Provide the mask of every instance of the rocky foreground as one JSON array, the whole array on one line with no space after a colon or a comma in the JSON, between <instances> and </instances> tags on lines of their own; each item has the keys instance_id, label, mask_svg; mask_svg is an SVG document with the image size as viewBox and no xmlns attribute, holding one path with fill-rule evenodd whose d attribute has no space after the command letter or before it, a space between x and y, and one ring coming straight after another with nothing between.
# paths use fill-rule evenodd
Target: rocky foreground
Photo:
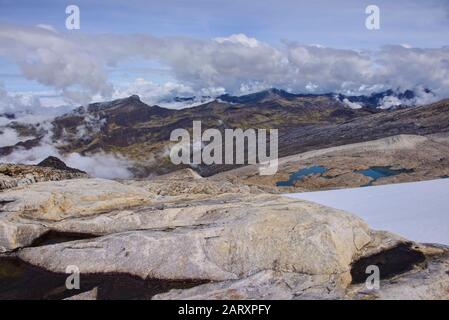
<instances>
[{"instance_id":1,"label":"rocky foreground","mask_svg":"<svg viewBox=\"0 0 449 320\"><path fill-rule=\"evenodd\" d=\"M267 193L258 187L200 177L192 171L186 170L146 181L114 181L69 175L65 170L27 166L25 175L31 183L10 183L14 176L0 177L0 184L9 186L0 193L0 298L57 298L90 299L125 298L146 299L449 299L449 248L438 245L418 244L387 232L371 230L364 221L348 213L316 204ZM77 266L81 274L81 290L67 290L64 285L67 266ZM378 265L381 275L380 289L369 290L365 285L366 269L370 265ZM40 180L41 170L50 170L55 176L47 174ZM2 173L8 168L15 169L14 165L4 165Z\"/></svg>"}]
</instances>

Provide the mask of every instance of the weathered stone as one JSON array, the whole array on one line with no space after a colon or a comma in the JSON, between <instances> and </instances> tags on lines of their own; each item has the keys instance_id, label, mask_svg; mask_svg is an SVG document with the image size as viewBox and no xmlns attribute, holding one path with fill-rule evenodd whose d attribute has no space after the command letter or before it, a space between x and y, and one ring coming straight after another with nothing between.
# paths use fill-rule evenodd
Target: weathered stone
<instances>
[{"instance_id":1,"label":"weathered stone","mask_svg":"<svg viewBox=\"0 0 449 320\"><path fill-rule=\"evenodd\" d=\"M98 292L98 288L96 287L91 290L77 294L63 300L97 300Z\"/></svg>"},{"instance_id":2,"label":"weathered stone","mask_svg":"<svg viewBox=\"0 0 449 320\"><path fill-rule=\"evenodd\" d=\"M245 278L237 280L232 280L200 285L190 289L175 289L165 293L159 294L153 297L154 300L178 300L182 299L189 300L248 300L261 299L266 300L317 299L338 299L344 297L344 290L338 277L334 275L311 275L296 273L285 273L266 270Z\"/></svg>"},{"instance_id":3,"label":"weathered stone","mask_svg":"<svg viewBox=\"0 0 449 320\"><path fill-rule=\"evenodd\" d=\"M49 182L44 182L26 187L7 191L0 194L0 203L3 203L1 210L5 212L16 213L22 217L38 220L58 221L69 217L71 218L96 214L114 209L131 207L151 202L151 194L140 188L124 185L120 183L112 181L100 179L77 179L75 180L69 180Z\"/></svg>"},{"instance_id":4,"label":"weathered stone","mask_svg":"<svg viewBox=\"0 0 449 320\"><path fill-rule=\"evenodd\" d=\"M422 300L433 299L445 300L449 299L449 248L439 250L438 254L432 253L428 256L425 265L417 266L412 270L388 279L380 281L379 289L368 289L364 284L354 285L349 287L346 294L346 298L351 299L371 299L394 300ZM433 251L434 246L420 246L423 252Z\"/></svg>"},{"instance_id":5,"label":"weathered stone","mask_svg":"<svg viewBox=\"0 0 449 320\"><path fill-rule=\"evenodd\" d=\"M62 271L66 265L75 264L84 272L125 272L145 278L170 279L200 279L219 280L236 279L264 270L271 270L312 274L347 274L352 260L357 257L360 249L371 241L369 229L363 221L347 213L303 201L294 201L280 196L260 195L219 210L207 210L207 207L189 208L185 211L177 209L175 215L169 213L178 223L168 220L163 224L146 225L146 228L156 227L160 230L143 230L118 233L95 239L20 250L19 256L24 260L56 272ZM160 215L164 215L164 210L160 210Z\"/></svg>"},{"instance_id":6,"label":"weathered stone","mask_svg":"<svg viewBox=\"0 0 449 320\"><path fill-rule=\"evenodd\" d=\"M35 239L36 239L46 232L48 229L41 224L32 222L31 223L23 219L18 218L8 215L0 213L0 253L14 250L18 248L31 245Z\"/></svg>"},{"instance_id":7,"label":"weathered stone","mask_svg":"<svg viewBox=\"0 0 449 320\"><path fill-rule=\"evenodd\" d=\"M116 209L124 209L150 203L152 195L144 190L136 187L128 186L112 181L97 179L75 179L70 180L37 183L29 186L12 189L0 193L0 252L5 252L29 245L36 239L46 232L52 229L52 223L59 221L70 221L78 217L95 216ZM74 230L67 230L62 227L61 231L74 232ZM97 226L102 229L102 224Z\"/></svg>"},{"instance_id":8,"label":"weathered stone","mask_svg":"<svg viewBox=\"0 0 449 320\"><path fill-rule=\"evenodd\" d=\"M98 179L79 179L38 183L0 192L0 250L35 266L57 273L64 273L68 265L76 265L82 274L122 274L164 282L187 281L196 285L159 294L154 299L340 299L391 298L401 296L400 288L409 292L403 297L422 298L447 298L447 258L447 248L415 244L388 232L371 230L362 220L348 213L313 203L265 193L259 189L229 182L222 185L216 180L196 177L188 174L182 181L170 177L160 177L152 181L120 182ZM409 246L404 252L408 269L401 270L391 279L382 279L383 290L375 294L367 293L362 284L353 284L352 274L372 259L384 260L381 255L391 256L395 248ZM72 233L87 236L71 238L52 244L35 244L43 235L49 232ZM164 188L164 181L167 185L182 186L173 190ZM204 186L217 187L210 194ZM399 256L389 260L385 263L397 263ZM426 261L422 264L421 259L413 260L417 255Z\"/></svg>"}]
</instances>

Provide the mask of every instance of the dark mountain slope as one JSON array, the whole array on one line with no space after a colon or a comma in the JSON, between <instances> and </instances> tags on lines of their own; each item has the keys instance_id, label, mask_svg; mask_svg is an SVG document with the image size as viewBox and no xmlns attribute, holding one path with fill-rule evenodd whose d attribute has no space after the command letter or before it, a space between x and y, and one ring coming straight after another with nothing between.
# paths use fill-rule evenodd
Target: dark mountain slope
<instances>
[{"instance_id":1,"label":"dark mountain slope","mask_svg":"<svg viewBox=\"0 0 449 320\"><path fill-rule=\"evenodd\" d=\"M228 128L279 129L279 157L321 148L371 140L399 134L418 134L423 135L440 132L447 132L449 125L449 100L425 106L392 110L383 110L366 107L359 109L350 109L332 94L320 95L298 95L279 90L274 89L242 97L238 100L229 96L191 108L176 110L147 105L136 96L107 102L91 104L54 119L52 131L53 142L62 153L77 152L83 154L102 152L119 154L129 159L137 176L145 176L152 173L166 173L181 168L172 164L169 157L171 143L170 135L173 130L182 128L192 131L192 121L198 120L202 121L202 129L215 128L223 131ZM233 168L233 166L200 166L196 169L203 175L208 175ZM0 147L0 154L9 154L14 148L28 146Z\"/></svg>"}]
</instances>

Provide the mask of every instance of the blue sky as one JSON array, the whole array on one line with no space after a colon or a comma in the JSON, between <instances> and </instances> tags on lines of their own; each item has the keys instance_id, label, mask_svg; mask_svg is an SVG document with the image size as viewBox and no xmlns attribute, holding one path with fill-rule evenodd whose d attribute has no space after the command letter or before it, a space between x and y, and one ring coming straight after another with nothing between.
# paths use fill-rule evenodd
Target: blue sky
<instances>
[{"instance_id":1,"label":"blue sky","mask_svg":"<svg viewBox=\"0 0 449 320\"><path fill-rule=\"evenodd\" d=\"M12 0L0 0L0 21L27 25L48 24L59 30L64 30L65 16L65 7L69 4L79 5L81 12L82 32L93 33L149 33L160 36L189 36L199 38L210 38L240 33L274 44L283 39L300 42L305 44L316 43L332 47L371 48L388 44L407 43L417 47L439 47L448 43L449 21L449 1L433 0L422 1L412 0L399 0L393 1L377 0L373 1L347 0L338 1L258 0L170 0L144 1L132 0L124 1L110 0L106 1L90 0L67 1L51 0L36 1ZM364 26L366 5L375 4L381 9L381 29L374 32L367 30Z\"/></svg>"},{"instance_id":2,"label":"blue sky","mask_svg":"<svg viewBox=\"0 0 449 320\"><path fill-rule=\"evenodd\" d=\"M80 46L80 50L85 50L84 45L96 40L92 36L100 34L130 36L134 34L144 34L159 38L137 53L124 54L111 65L100 59L109 52L97 52L94 56L90 47L85 54L86 59L93 59L90 63L104 73L88 84L82 79L53 79L47 74L43 75L40 70L30 70L31 66L27 61L30 54L17 55L16 46L38 51L42 48L24 42L0 39L0 82L8 92L53 92L57 95L68 88L81 87L88 90L91 99L108 85L123 90L139 79L139 84L150 86L171 82L191 87L193 92L211 87L218 90L234 91L251 83L252 88L274 85L281 85L300 91L307 87L338 91L337 82L341 75L335 70L330 73L336 81L323 83L309 74L304 74L303 79L297 79L291 75L289 81L281 81L276 74L266 81L260 77L259 67L248 71L234 83L228 78L236 75L231 73L225 78L215 74L228 72L231 61L247 57L249 53L240 51L233 57L232 51L218 62L208 55L203 58L212 65L193 64L182 67L182 58L176 55L165 58L165 54L151 52L151 59L147 49L170 42L169 54L183 46L197 47L200 40L203 49L208 51L212 39L240 34L268 45L271 49L263 48L265 55L276 55L288 45L290 51L282 53L278 60L260 61L260 64L276 64L266 72L282 74L283 61L301 53L301 59L314 55L314 64L321 59L329 62L329 54L338 57L344 55L347 63L353 62L344 50L359 50L376 51L387 45L402 45L409 47L426 49L433 48L439 49L449 45L449 1L436 0L422 1L413 0L381 1L348 0L338 1L257 0L201 0L127 1L109 0L105 1L87 0L70 1L46 0L37 1L9 0L0 0L0 30L6 25L12 32L26 26L30 35L36 31L36 37L47 37L34 29L36 25L50 25L55 29L62 44L66 39ZM81 30L65 30L65 7L71 3L79 6L81 13ZM375 3L380 9L381 29L373 31L365 28L365 7ZM419 77L411 85L432 85L441 87L444 93L448 84L436 82L446 75L441 75L438 79ZM316 52L313 48L306 48L306 54L297 47L302 45L319 45L343 51ZM445 67L446 51L436 53L429 51L427 55ZM383 77L371 74L368 81L356 85L376 86ZM311 65L297 62L290 69L298 67L300 78L304 69L312 72ZM354 68L364 67L364 57L357 57ZM236 46L246 46L245 39L228 41ZM1 54L1 41L8 42L8 50ZM400 62L398 51L386 52ZM416 52L409 62L422 60ZM377 58L368 68L373 70L379 62ZM361 71L353 75L355 79L363 79ZM99 89L98 81L105 81L104 88ZM173 37L183 38L178 46ZM78 36L84 37L82 45L77 41ZM409 85L401 79L397 85ZM74 69L84 64L84 60L75 65ZM49 60L37 54L37 59ZM221 49L213 53L221 55ZM254 56L260 57L262 50ZM352 79L342 79L347 83ZM387 53L381 51L381 57ZM236 69L245 67L236 65ZM93 83L93 88L86 88Z\"/></svg>"}]
</instances>

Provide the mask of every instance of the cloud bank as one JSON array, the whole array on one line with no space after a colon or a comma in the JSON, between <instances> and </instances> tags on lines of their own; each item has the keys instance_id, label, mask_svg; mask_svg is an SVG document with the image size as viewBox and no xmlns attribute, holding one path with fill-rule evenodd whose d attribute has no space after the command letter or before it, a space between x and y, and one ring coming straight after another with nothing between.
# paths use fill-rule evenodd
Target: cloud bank
<instances>
[{"instance_id":1,"label":"cloud bank","mask_svg":"<svg viewBox=\"0 0 449 320\"><path fill-rule=\"evenodd\" d=\"M276 87L296 92L362 94L393 88L412 89L416 87L430 88L438 97L449 97L449 47L435 48L413 48L401 45L392 45L369 51L331 48L315 45L306 45L287 41L277 47L243 34L239 34L207 40L202 40L184 37L157 37L146 34L132 34L128 35L104 34L61 33L47 27L27 27L2 24L0 28L0 55L18 66L25 77L58 90L66 97L75 103L86 103L94 99L100 100L129 94L149 87L148 100L157 95L194 94L200 95L209 92L242 94L270 87ZM137 79L125 90L111 80L108 73L131 59L141 59L157 63L167 68L174 81L164 84L156 84L145 78Z\"/></svg>"}]
</instances>

